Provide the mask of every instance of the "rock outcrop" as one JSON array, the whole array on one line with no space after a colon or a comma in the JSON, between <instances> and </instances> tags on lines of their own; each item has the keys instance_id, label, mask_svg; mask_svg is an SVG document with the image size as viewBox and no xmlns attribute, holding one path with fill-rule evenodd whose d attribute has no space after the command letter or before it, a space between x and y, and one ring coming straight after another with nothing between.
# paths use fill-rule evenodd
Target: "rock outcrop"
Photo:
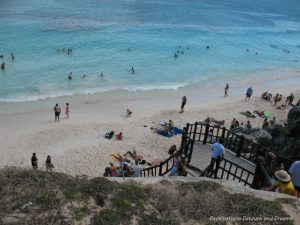
<instances>
[{"instance_id":1,"label":"rock outcrop","mask_svg":"<svg viewBox=\"0 0 300 225\"><path fill-rule=\"evenodd\" d=\"M243 136L247 139L252 141L258 144L262 147L278 154L285 158L287 158L293 161L300 159L300 107L293 107L288 114L287 122L287 126L285 127L279 124L274 124L269 126L265 129L259 129L235 128L233 131L238 134Z\"/></svg>"}]
</instances>

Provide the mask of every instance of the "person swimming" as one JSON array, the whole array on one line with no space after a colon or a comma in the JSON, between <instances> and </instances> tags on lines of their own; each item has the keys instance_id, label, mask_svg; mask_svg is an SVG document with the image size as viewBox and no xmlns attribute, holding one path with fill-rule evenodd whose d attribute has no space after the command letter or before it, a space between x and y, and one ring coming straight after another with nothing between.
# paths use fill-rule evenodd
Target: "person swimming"
<instances>
[{"instance_id":1,"label":"person swimming","mask_svg":"<svg viewBox=\"0 0 300 225\"><path fill-rule=\"evenodd\" d=\"M206 49L209 49L211 47L208 45L207 44Z\"/></svg>"},{"instance_id":2,"label":"person swimming","mask_svg":"<svg viewBox=\"0 0 300 225\"><path fill-rule=\"evenodd\" d=\"M11 53L11 57L13 61L15 58L13 53Z\"/></svg>"},{"instance_id":3,"label":"person swimming","mask_svg":"<svg viewBox=\"0 0 300 225\"><path fill-rule=\"evenodd\" d=\"M100 77L103 78L104 76L102 72L101 71Z\"/></svg>"},{"instance_id":4,"label":"person swimming","mask_svg":"<svg viewBox=\"0 0 300 225\"><path fill-rule=\"evenodd\" d=\"M72 78L72 72L70 72L69 76L68 74L68 79L71 80Z\"/></svg>"},{"instance_id":5,"label":"person swimming","mask_svg":"<svg viewBox=\"0 0 300 225\"><path fill-rule=\"evenodd\" d=\"M135 71L133 65L131 69L132 74L135 74Z\"/></svg>"},{"instance_id":6,"label":"person swimming","mask_svg":"<svg viewBox=\"0 0 300 225\"><path fill-rule=\"evenodd\" d=\"M4 70L5 69L5 65L4 61L1 65L1 69Z\"/></svg>"},{"instance_id":7,"label":"person swimming","mask_svg":"<svg viewBox=\"0 0 300 225\"><path fill-rule=\"evenodd\" d=\"M82 78L86 78L86 77L85 73L82 77Z\"/></svg>"},{"instance_id":8,"label":"person swimming","mask_svg":"<svg viewBox=\"0 0 300 225\"><path fill-rule=\"evenodd\" d=\"M178 56L176 52L174 55L174 58L177 58Z\"/></svg>"}]
</instances>

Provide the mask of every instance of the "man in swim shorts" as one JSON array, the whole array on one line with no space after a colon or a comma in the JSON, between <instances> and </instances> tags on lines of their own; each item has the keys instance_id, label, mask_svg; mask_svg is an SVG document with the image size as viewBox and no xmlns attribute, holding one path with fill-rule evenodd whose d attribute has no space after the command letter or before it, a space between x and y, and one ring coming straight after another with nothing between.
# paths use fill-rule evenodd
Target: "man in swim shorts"
<instances>
[{"instance_id":1,"label":"man in swim shorts","mask_svg":"<svg viewBox=\"0 0 300 225\"><path fill-rule=\"evenodd\" d=\"M61 110L58 104L56 102L56 106L55 104L53 111L54 109L55 115L55 123L56 121L59 122L59 118L61 111Z\"/></svg>"}]
</instances>

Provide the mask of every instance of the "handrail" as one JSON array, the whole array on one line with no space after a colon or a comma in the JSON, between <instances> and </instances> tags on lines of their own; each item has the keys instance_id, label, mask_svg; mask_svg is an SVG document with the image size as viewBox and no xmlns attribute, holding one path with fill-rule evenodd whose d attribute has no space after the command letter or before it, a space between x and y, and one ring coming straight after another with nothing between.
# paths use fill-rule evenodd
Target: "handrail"
<instances>
[{"instance_id":1,"label":"handrail","mask_svg":"<svg viewBox=\"0 0 300 225\"><path fill-rule=\"evenodd\" d=\"M256 164L256 169L254 173L240 166L235 163L225 159L223 159L219 168L222 171L221 176L221 180L225 175L228 180L230 176L235 180L237 178L241 182L252 187L252 188L259 189L265 185L271 185L271 179L262 161L258 159L258 153L260 149L259 145L247 139L243 135L239 135L224 127L208 125L202 122L197 122L194 124L187 123L186 127L183 130L181 145L180 149L164 161L159 165L143 169L142 176L162 176L170 172L174 164L175 154L179 154L183 159L187 159L187 164L190 162L194 146L194 142L201 142L204 144L213 144L221 137L224 141L223 146L235 153L237 157L240 157ZM235 172L230 171L235 167ZM242 176L246 174L246 180ZM229 164L229 169L225 167ZM239 176L237 171L241 171Z\"/></svg>"},{"instance_id":2,"label":"handrail","mask_svg":"<svg viewBox=\"0 0 300 225\"><path fill-rule=\"evenodd\" d=\"M190 140L186 140L185 143L183 143L179 150L178 150L164 161L162 162L158 165L143 169L142 172L142 176L146 177L147 176L162 176L166 174L171 171L175 161L174 159L176 154L179 154L182 159L187 159L189 162L191 154L191 151L188 150L191 150L190 145L194 142Z\"/></svg>"}]
</instances>

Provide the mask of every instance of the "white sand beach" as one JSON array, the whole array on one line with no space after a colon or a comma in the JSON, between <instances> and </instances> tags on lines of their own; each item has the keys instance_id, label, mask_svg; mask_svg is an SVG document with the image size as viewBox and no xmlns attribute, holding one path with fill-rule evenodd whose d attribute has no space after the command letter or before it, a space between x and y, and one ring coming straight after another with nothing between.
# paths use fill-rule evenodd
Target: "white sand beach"
<instances>
[{"instance_id":1,"label":"white sand beach","mask_svg":"<svg viewBox=\"0 0 300 225\"><path fill-rule=\"evenodd\" d=\"M179 146L181 138L179 135L175 137L167 138L153 132L150 127L158 126L159 122L172 119L177 127L181 128L185 126L187 122L192 123L196 121L202 121L209 116L219 120L225 120L228 129L233 118L245 123L249 119L238 112L256 110L269 111L273 113L279 123L284 123L289 110L282 111L277 109L268 102L260 98L261 93L267 90L273 93L283 94L284 98L292 92L295 96L295 103L300 97L299 80L290 83L282 82L267 82L254 88L254 95L249 102L244 102L246 87L230 87L228 97L224 98L223 87L196 89L186 89L153 91L143 92L128 92L122 91L100 94L58 98L25 103L7 103L1 105L0 114L0 134L1 151L0 167L11 166L31 167L30 159L33 152L37 153L39 168L45 170L46 155L51 155L55 170L73 175L102 176L104 169L112 159L111 154L118 152L122 154L129 150L135 149L138 153L143 155L145 160L150 161L157 159L163 159L168 157L168 149L173 143ZM110 140L104 138L105 133L112 130L117 132L123 131L123 141L119 141L114 138ZM54 122L53 105L58 102L62 109L61 119L59 123ZM187 95L187 102L184 113L179 114L182 95ZM264 119L258 117L250 120L253 127L261 127ZM65 118L64 111L66 102L70 102L70 119ZM133 115L129 118L125 117L126 108L133 110Z\"/></svg>"}]
</instances>

